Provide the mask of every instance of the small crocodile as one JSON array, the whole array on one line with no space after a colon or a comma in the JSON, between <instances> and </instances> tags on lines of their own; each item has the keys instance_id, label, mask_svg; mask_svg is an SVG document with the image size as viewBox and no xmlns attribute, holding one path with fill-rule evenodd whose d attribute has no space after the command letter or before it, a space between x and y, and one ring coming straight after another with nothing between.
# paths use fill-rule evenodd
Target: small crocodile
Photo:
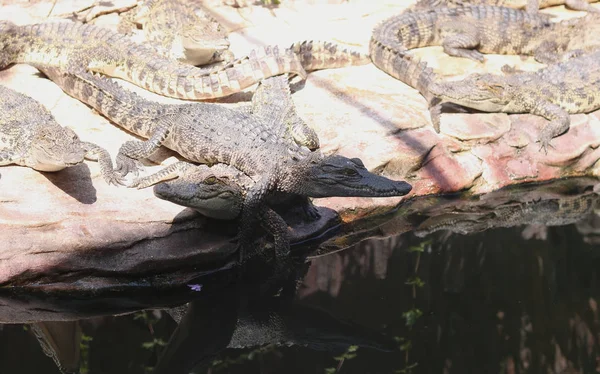
<instances>
[{"instance_id":1,"label":"small crocodile","mask_svg":"<svg viewBox=\"0 0 600 374\"><path fill-rule=\"evenodd\" d=\"M320 151L312 152L307 148L280 137L272 131L275 125L270 123L264 118L218 104L204 103L195 103L175 105L161 104L147 100L121 87L115 82L107 78L90 74L81 69L76 70L79 59L75 54L67 67L60 69L39 64L35 65L68 94L86 103L120 126L135 134L150 139L144 142L132 141L124 143L117 156L117 168L125 173L135 169L135 161L149 156L163 144L191 161L210 165L220 163L231 165L252 178L254 183L244 197L241 225L241 244L248 243L255 220L255 214L259 213L266 196L277 191L315 197L340 196L403 196L411 190L410 184L370 174L372 184L364 185L364 167L359 159L348 159L341 156L324 156Z\"/></svg>"},{"instance_id":2,"label":"small crocodile","mask_svg":"<svg viewBox=\"0 0 600 374\"><path fill-rule=\"evenodd\" d=\"M107 151L92 143L81 141L75 132L69 128L61 126L44 106L30 97L15 91L0 84L0 149L0 165L16 164L47 172L57 171L83 162L84 158L95 159L99 161L102 176L109 183L117 184L121 179L113 172L112 161Z\"/></svg>"},{"instance_id":3,"label":"small crocodile","mask_svg":"<svg viewBox=\"0 0 600 374\"><path fill-rule=\"evenodd\" d=\"M592 12L599 12L600 10L589 4L598 1L596 0L510 0L420 0L410 9L428 9L440 7L460 6L479 5L487 5L508 7L518 9L526 9L528 13L537 13L539 9L544 8L561 5L565 5L568 9Z\"/></svg>"},{"instance_id":4,"label":"small crocodile","mask_svg":"<svg viewBox=\"0 0 600 374\"><path fill-rule=\"evenodd\" d=\"M531 113L545 118L550 121L542 130L538 142L545 151L553 138L568 131L570 124L570 114L587 113L600 108L600 50L596 52L577 57L565 62L553 65L535 72L524 72L504 76L492 74L472 74L459 81L435 82L428 87L431 93L440 99L441 103L448 102L487 112L522 113Z\"/></svg>"},{"instance_id":5,"label":"small crocodile","mask_svg":"<svg viewBox=\"0 0 600 374\"><path fill-rule=\"evenodd\" d=\"M141 179L137 181L139 188L147 187L154 184L154 194L160 198L195 210L208 217L222 219L234 219L241 213L244 199L248 190L252 188L253 182L249 177L235 169L228 166L220 165L209 167L205 165L195 165L185 162L180 162L171 165L153 175ZM329 184L348 184L348 189L355 188L371 189L377 185L383 186L387 182L385 178L370 173L358 159L353 159L351 164L346 158L339 156L332 156L328 162L330 167L337 165L345 165L354 169L360 174L362 178L350 178L343 174L328 173L322 169L314 169L320 173L315 183L315 189L320 183L322 191L327 191ZM311 205L305 208L309 216L313 214ZM283 196L277 196L277 203L284 202ZM373 190L373 196L377 192ZM163 182L170 179L174 180Z\"/></svg>"},{"instance_id":6,"label":"small crocodile","mask_svg":"<svg viewBox=\"0 0 600 374\"><path fill-rule=\"evenodd\" d=\"M248 55L223 66L214 68L199 68L165 57L149 46L135 43L126 36L94 25L69 22L56 22L19 26L7 21L0 21L0 69L15 63L37 64L61 68L70 56L77 53L80 61L90 71L126 80L157 94L180 99L197 100L226 96L240 91L267 77L288 73L294 73L305 79L307 70L365 64L371 60L364 54L342 48L334 43L313 41L296 43L286 50L268 46L254 50Z\"/></svg>"},{"instance_id":7,"label":"small crocodile","mask_svg":"<svg viewBox=\"0 0 600 374\"><path fill-rule=\"evenodd\" d=\"M226 30L202 5L195 1L173 0L146 0L141 3L135 11L134 21L141 25L146 39L158 52L170 58L192 65L204 65L217 62L233 60L233 55L228 49L230 44L228 40Z\"/></svg>"},{"instance_id":8,"label":"small crocodile","mask_svg":"<svg viewBox=\"0 0 600 374\"><path fill-rule=\"evenodd\" d=\"M426 63L408 53L408 49L436 45L442 45L447 54L483 61L483 53L517 54L534 55L539 61L552 62L579 54L584 50L592 49L600 45L600 39L596 37L600 31L600 24L597 14L557 23L551 23L548 16L528 14L524 11L508 8L488 6L468 6L470 7L444 8L403 14L389 18L375 27L370 43L370 53L373 63L384 72L416 89L424 96L431 106L434 97L429 89L432 83L442 80ZM432 119L435 130L439 133L439 113L433 108Z\"/></svg>"}]
</instances>

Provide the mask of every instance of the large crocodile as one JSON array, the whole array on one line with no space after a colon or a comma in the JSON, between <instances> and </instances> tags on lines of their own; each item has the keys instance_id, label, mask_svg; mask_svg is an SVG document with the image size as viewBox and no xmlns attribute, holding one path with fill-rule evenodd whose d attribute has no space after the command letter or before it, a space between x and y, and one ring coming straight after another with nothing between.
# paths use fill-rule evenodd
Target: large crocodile
<instances>
[{"instance_id":1,"label":"large crocodile","mask_svg":"<svg viewBox=\"0 0 600 374\"><path fill-rule=\"evenodd\" d=\"M545 118L550 121L541 131L538 141L544 151L549 147L551 139L568 131L570 124L570 113L588 113L600 108L600 50L533 72L524 72L505 76L492 74L473 74L459 81L437 82L430 85L429 90L442 102L448 102L487 112L522 113L531 113Z\"/></svg>"},{"instance_id":2,"label":"large crocodile","mask_svg":"<svg viewBox=\"0 0 600 374\"><path fill-rule=\"evenodd\" d=\"M165 57L149 46L135 43L125 35L93 25L69 22L56 22L19 26L7 21L0 21L0 69L14 63L42 64L48 66L63 66L66 57L79 51L78 55L88 70L114 77L121 78L155 93L180 99L197 100L226 96L248 87L265 78L285 73L294 73L304 78L307 70L364 64L369 62L369 57L361 53L344 49L333 43L325 42L302 42L293 44L290 48L266 47L254 50L248 55L222 67L212 68L199 68Z\"/></svg>"},{"instance_id":3,"label":"large crocodile","mask_svg":"<svg viewBox=\"0 0 600 374\"><path fill-rule=\"evenodd\" d=\"M0 165L16 164L29 167L41 171L57 171L83 162L84 158L95 159L99 161L102 176L107 182L116 184L121 179L114 173L110 156L106 150L92 143L81 141L74 131L57 123L51 112L41 104L30 97L15 91L0 84L0 149Z\"/></svg>"},{"instance_id":4,"label":"large crocodile","mask_svg":"<svg viewBox=\"0 0 600 374\"><path fill-rule=\"evenodd\" d=\"M373 63L380 69L418 90L430 104L434 97L430 91L431 84L441 79L427 64L409 53L409 49L434 45L442 45L448 54L481 61L484 53L519 54L533 55L544 62L550 62L575 55L582 51L599 46L600 40L596 36L600 30L600 23L597 14L552 24L546 15L535 15L509 8L486 6L468 6L470 7L444 8L402 14L389 18L375 27L370 43L370 52ZM439 132L439 116L437 111L432 110L433 127Z\"/></svg>"}]
</instances>

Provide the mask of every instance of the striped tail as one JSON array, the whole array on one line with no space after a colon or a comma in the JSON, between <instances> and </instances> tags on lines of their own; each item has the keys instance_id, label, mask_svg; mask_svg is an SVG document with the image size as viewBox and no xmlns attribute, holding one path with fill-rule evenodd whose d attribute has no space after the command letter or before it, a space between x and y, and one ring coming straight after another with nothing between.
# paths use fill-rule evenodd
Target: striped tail
<instances>
[{"instance_id":1,"label":"striped tail","mask_svg":"<svg viewBox=\"0 0 600 374\"><path fill-rule=\"evenodd\" d=\"M336 43L324 41L312 41L306 41L298 42L291 45L290 49L297 55L301 62L302 66L306 71L310 71L322 69L337 68L351 66L365 65L371 62L368 55L357 50L353 50L343 47Z\"/></svg>"},{"instance_id":2,"label":"striped tail","mask_svg":"<svg viewBox=\"0 0 600 374\"><path fill-rule=\"evenodd\" d=\"M437 75L424 61L420 61L417 57L407 54L405 50L400 50L383 44L372 37L370 44L370 54L373 62L377 67L393 77L418 90L421 95L430 103L434 96L429 92L429 87L432 82L438 79Z\"/></svg>"}]
</instances>

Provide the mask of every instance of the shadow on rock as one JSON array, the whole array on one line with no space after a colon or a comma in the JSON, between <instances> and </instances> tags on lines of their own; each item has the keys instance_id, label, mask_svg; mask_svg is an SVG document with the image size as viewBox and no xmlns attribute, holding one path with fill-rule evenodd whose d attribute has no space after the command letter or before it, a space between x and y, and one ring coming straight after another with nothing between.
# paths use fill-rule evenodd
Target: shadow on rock
<instances>
[{"instance_id":1,"label":"shadow on rock","mask_svg":"<svg viewBox=\"0 0 600 374\"><path fill-rule=\"evenodd\" d=\"M93 185L89 168L84 162L75 166L69 167L60 171L51 173L47 172L41 172L51 183L78 201L84 204L93 204L97 201L96 190Z\"/></svg>"}]
</instances>

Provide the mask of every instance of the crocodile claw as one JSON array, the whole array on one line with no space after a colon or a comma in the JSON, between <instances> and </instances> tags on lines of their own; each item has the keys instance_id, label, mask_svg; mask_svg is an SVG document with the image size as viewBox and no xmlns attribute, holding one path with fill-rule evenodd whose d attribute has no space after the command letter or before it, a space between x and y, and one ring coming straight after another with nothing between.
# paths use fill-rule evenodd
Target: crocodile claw
<instances>
[{"instance_id":1,"label":"crocodile claw","mask_svg":"<svg viewBox=\"0 0 600 374\"><path fill-rule=\"evenodd\" d=\"M119 173L115 171L115 172L108 174L110 175L105 175L104 178L106 182L108 185L121 186L125 186L125 181L123 177Z\"/></svg>"},{"instance_id":2,"label":"crocodile claw","mask_svg":"<svg viewBox=\"0 0 600 374\"><path fill-rule=\"evenodd\" d=\"M126 176L130 173L132 173L137 177L142 166L140 162L134 159L128 157L124 155L118 155L116 159L116 167L115 171L122 176Z\"/></svg>"},{"instance_id":3,"label":"crocodile claw","mask_svg":"<svg viewBox=\"0 0 600 374\"><path fill-rule=\"evenodd\" d=\"M555 148L550 142L552 139L553 138L547 139L543 137L536 142L541 144L540 145L539 151L541 152L543 151L546 156L548 153L548 148L554 149Z\"/></svg>"},{"instance_id":4,"label":"crocodile claw","mask_svg":"<svg viewBox=\"0 0 600 374\"><path fill-rule=\"evenodd\" d=\"M321 218L321 215L316 207L311 203L304 205L303 209L305 216L306 217L311 221L315 221Z\"/></svg>"}]
</instances>

